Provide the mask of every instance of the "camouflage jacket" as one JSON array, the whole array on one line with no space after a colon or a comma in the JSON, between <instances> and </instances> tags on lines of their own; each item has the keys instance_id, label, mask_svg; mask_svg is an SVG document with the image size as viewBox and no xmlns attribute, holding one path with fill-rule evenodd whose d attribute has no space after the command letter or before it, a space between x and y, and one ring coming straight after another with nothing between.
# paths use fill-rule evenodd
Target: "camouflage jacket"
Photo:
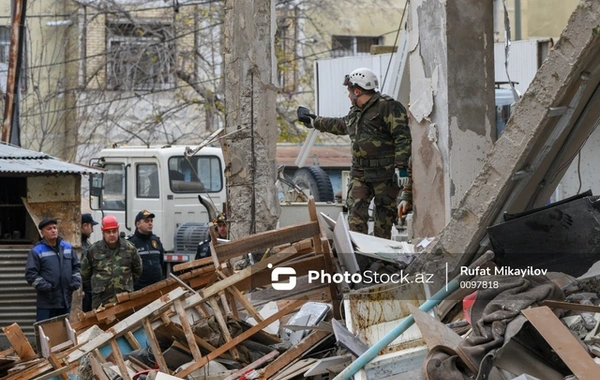
<instances>
[{"instance_id":1,"label":"camouflage jacket","mask_svg":"<svg viewBox=\"0 0 600 380\"><path fill-rule=\"evenodd\" d=\"M104 304L116 301L116 294L123 292L132 292L134 289L134 283L140 276L142 272L142 261L134 245L123 238L119 238L119 246L113 249L108 247L105 241L101 240L91 245L85 253L82 259L81 266L81 273L84 289L92 289L92 307L97 308L100 304Z\"/></svg>"},{"instance_id":2,"label":"camouflage jacket","mask_svg":"<svg viewBox=\"0 0 600 380\"><path fill-rule=\"evenodd\" d=\"M353 106L345 117L338 118L322 117L317 117L314 122L314 127L323 132L327 132L338 135L349 135L351 142L352 162L351 175L359 180L372 181L386 181L391 180L396 166L407 167L409 158L411 154L411 134L408 125L407 111L403 105L386 95L376 93L361 109Z\"/></svg>"}]
</instances>

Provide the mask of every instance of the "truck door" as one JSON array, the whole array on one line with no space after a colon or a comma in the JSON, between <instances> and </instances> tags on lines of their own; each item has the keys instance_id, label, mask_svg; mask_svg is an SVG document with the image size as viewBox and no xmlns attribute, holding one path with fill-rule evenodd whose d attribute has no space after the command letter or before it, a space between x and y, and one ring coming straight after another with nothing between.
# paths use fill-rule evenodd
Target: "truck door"
<instances>
[{"instance_id":1,"label":"truck door","mask_svg":"<svg viewBox=\"0 0 600 380\"><path fill-rule=\"evenodd\" d=\"M129 188L128 220L130 229L127 234L132 234L135 230L135 217L141 210L147 210L155 214L153 230L153 233L163 239L165 239L165 225L168 221L165 217L162 207L161 200L162 192L165 190L160 186L159 175L159 164L156 159L143 157L141 158L132 158L130 168L132 180L131 186Z\"/></svg>"}]
</instances>

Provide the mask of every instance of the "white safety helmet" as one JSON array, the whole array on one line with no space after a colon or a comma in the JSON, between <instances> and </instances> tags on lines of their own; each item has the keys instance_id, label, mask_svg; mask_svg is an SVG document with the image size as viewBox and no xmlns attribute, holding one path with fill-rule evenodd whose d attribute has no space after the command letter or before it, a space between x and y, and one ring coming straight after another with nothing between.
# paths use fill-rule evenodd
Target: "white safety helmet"
<instances>
[{"instance_id":1,"label":"white safety helmet","mask_svg":"<svg viewBox=\"0 0 600 380\"><path fill-rule=\"evenodd\" d=\"M365 90L373 90L379 86L378 79L374 72L367 68L358 68L350 74L345 76L344 85L347 86L358 86Z\"/></svg>"}]
</instances>

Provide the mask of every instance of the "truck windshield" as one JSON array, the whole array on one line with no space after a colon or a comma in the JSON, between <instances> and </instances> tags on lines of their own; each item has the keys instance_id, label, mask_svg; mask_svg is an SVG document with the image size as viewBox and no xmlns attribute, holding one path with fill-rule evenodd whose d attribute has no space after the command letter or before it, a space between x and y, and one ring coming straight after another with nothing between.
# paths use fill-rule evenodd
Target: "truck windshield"
<instances>
[{"instance_id":1,"label":"truck windshield","mask_svg":"<svg viewBox=\"0 0 600 380\"><path fill-rule=\"evenodd\" d=\"M207 192L218 192L222 190L223 186L223 170L219 158L215 156L199 156L191 157L189 160L183 156L174 156L169 159L169 176L170 188L174 193Z\"/></svg>"}]
</instances>

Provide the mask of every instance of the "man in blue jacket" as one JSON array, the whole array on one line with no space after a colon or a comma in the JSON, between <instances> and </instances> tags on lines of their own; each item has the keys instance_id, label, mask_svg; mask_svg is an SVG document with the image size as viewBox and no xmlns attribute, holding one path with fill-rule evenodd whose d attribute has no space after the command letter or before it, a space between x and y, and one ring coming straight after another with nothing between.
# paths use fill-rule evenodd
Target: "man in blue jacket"
<instances>
[{"instance_id":1,"label":"man in blue jacket","mask_svg":"<svg viewBox=\"0 0 600 380\"><path fill-rule=\"evenodd\" d=\"M137 215L135 219L136 230L133 235L129 236L128 239L136 248L142 260L142 273L138 280L134 283L134 290L138 290L164 279L164 250L159 237L152 233L154 214L147 210L142 210Z\"/></svg>"},{"instance_id":2,"label":"man in blue jacket","mask_svg":"<svg viewBox=\"0 0 600 380\"><path fill-rule=\"evenodd\" d=\"M39 223L38 227L43 238L29 251L26 265L25 276L28 283L34 287L37 292L36 309L36 320L39 321L70 313L73 292L81 286L80 262L71 245L58 236L57 219L51 218L46 218Z\"/></svg>"}]
</instances>

